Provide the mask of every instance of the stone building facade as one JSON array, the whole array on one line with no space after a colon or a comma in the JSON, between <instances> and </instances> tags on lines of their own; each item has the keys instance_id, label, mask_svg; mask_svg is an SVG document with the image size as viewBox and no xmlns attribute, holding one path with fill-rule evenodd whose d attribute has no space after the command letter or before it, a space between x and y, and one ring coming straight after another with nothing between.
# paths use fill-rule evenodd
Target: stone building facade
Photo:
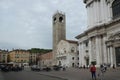
<instances>
[{"instance_id":1,"label":"stone building facade","mask_svg":"<svg viewBox=\"0 0 120 80\"><path fill-rule=\"evenodd\" d=\"M38 64L37 63L37 57L39 53L30 53L29 56L29 61L30 65Z\"/></svg>"},{"instance_id":2,"label":"stone building facade","mask_svg":"<svg viewBox=\"0 0 120 80\"><path fill-rule=\"evenodd\" d=\"M77 41L69 40L62 40L58 43L57 48L57 52L56 57L57 65L63 66L66 67L76 67L80 64L79 63L78 49L77 46L78 48Z\"/></svg>"},{"instance_id":3,"label":"stone building facade","mask_svg":"<svg viewBox=\"0 0 120 80\"><path fill-rule=\"evenodd\" d=\"M87 66L91 64L91 62L95 62L98 67L102 64L106 64L110 66L113 66L113 63L116 66L120 66L120 0L83 0L86 5L87 12L88 16L88 26L87 30L75 37L78 39L79 47L79 53L80 51L79 58L80 56L79 62L80 66L86 65Z\"/></svg>"},{"instance_id":4,"label":"stone building facade","mask_svg":"<svg viewBox=\"0 0 120 80\"><path fill-rule=\"evenodd\" d=\"M49 53L46 53L39 55L39 60L38 65L41 67L47 67L45 66L49 67L53 66L53 53L51 52L47 52Z\"/></svg>"}]
</instances>

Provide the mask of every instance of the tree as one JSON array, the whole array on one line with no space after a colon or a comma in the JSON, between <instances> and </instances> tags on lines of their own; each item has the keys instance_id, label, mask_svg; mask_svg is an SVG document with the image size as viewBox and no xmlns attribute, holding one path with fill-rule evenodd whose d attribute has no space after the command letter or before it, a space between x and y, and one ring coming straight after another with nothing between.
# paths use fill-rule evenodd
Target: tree
<instances>
[{"instance_id":1,"label":"tree","mask_svg":"<svg viewBox=\"0 0 120 80\"><path fill-rule=\"evenodd\" d=\"M41 53L42 54L47 53L52 51L52 49L44 49L36 48L32 48L27 51L30 51L30 53Z\"/></svg>"}]
</instances>

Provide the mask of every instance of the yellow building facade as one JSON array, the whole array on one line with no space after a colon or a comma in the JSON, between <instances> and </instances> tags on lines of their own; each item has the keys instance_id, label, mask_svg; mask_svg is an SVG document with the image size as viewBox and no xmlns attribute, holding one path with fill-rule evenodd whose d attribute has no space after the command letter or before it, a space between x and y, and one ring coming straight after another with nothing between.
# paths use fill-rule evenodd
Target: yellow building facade
<instances>
[{"instance_id":1,"label":"yellow building facade","mask_svg":"<svg viewBox=\"0 0 120 80\"><path fill-rule=\"evenodd\" d=\"M30 54L29 51L25 50L14 50L9 52L9 57L8 58L10 62L21 63L29 63L29 58Z\"/></svg>"}]
</instances>

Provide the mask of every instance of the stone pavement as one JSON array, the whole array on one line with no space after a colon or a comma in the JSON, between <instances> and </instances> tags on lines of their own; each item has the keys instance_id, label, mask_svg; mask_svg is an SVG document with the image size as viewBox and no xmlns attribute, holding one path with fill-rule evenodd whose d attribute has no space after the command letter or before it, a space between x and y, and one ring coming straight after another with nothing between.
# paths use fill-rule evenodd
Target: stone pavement
<instances>
[{"instance_id":1,"label":"stone pavement","mask_svg":"<svg viewBox=\"0 0 120 80\"><path fill-rule=\"evenodd\" d=\"M60 78L64 80L91 80L91 74L89 70L90 69L81 69L73 68L69 68L65 71L57 71L43 72L44 71L38 72L40 75L52 76L50 77L56 77ZM105 73L102 78L104 79L102 80L120 80L120 68L116 69L108 69ZM98 68L97 70L97 74L100 72Z\"/></svg>"},{"instance_id":2,"label":"stone pavement","mask_svg":"<svg viewBox=\"0 0 120 80\"><path fill-rule=\"evenodd\" d=\"M4 80L2 74L0 70L0 80Z\"/></svg>"}]
</instances>

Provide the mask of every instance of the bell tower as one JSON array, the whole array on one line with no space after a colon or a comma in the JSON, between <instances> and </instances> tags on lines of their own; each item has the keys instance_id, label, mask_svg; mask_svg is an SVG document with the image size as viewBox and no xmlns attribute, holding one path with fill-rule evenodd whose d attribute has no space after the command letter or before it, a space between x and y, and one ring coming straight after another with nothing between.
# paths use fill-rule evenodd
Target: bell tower
<instances>
[{"instance_id":1,"label":"bell tower","mask_svg":"<svg viewBox=\"0 0 120 80\"><path fill-rule=\"evenodd\" d=\"M66 38L66 27L65 14L61 13L63 12L58 12L58 11L53 15L52 19L53 25L53 54L55 59L55 57L57 45L58 44L60 40L65 40Z\"/></svg>"}]
</instances>

